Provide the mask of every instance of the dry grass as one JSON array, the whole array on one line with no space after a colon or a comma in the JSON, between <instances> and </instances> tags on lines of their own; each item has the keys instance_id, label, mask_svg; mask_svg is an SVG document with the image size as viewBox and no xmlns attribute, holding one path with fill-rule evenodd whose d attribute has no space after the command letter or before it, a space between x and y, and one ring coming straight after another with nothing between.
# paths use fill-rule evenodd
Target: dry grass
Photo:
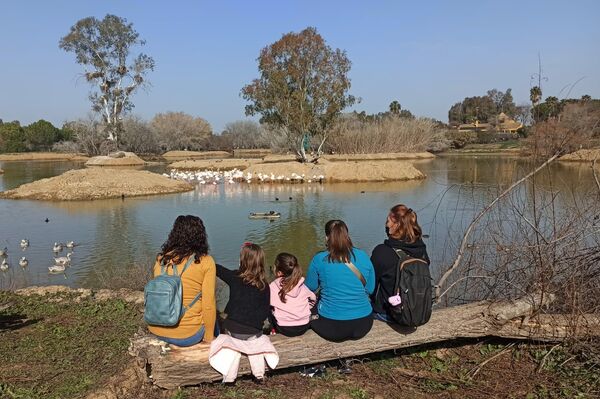
<instances>
[{"instance_id":1,"label":"dry grass","mask_svg":"<svg viewBox=\"0 0 600 399\"><path fill-rule=\"evenodd\" d=\"M347 117L340 120L333 128L327 140L328 149L336 153L351 154L402 152L421 152L429 149L434 142L444 137L444 131L439 129L434 121L425 118L413 119L392 117L374 121L365 121L351 117Z\"/></svg>"}]
</instances>

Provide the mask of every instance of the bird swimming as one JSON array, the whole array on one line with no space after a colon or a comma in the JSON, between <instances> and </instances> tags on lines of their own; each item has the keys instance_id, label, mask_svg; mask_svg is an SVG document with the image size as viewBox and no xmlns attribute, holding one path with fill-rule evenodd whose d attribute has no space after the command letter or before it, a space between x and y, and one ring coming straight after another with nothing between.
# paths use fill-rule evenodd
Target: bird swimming
<instances>
[{"instance_id":1,"label":"bird swimming","mask_svg":"<svg viewBox=\"0 0 600 399\"><path fill-rule=\"evenodd\" d=\"M27 267L29 262L25 257L22 257L19 261L19 265L23 268Z\"/></svg>"},{"instance_id":2,"label":"bird swimming","mask_svg":"<svg viewBox=\"0 0 600 399\"><path fill-rule=\"evenodd\" d=\"M0 265L0 269L1 271L5 271L9 269L9 264L6 258L5 258Z\"/></svg>"},{"instance_id":3,"label":"bird swimming","mask_svg":"<svg viewBox=\"0 0 600 399\"><path fill-rule=\"evenodd\" d=\"M66 257L62 257L54 258L54 260L55 264L60 265L66 265L70 264L72 254L70 253L68 253Z\"/></svg>"},{"instance_id":4,"label":"bird swimming","mask_svg":"<svg viewBox=\"0 0 600 399\"><path fill-rule=\"evenodd\" d=\"M20 243L21 248L27 248L29 245L29 240L27 239L22 239Z\"/></svg>"},{"instance_id":5,"label":"bird swimming","mask_svg":"<svg viewBox=\"0 0 600 399\"><path fill-rule=\"evenodd\" d=\"M53 248L53 252L58 252L62 251L63 247L63 245L56 242L55 241Z\"/></svg>"},{"instance_id":6,"label":"bird swimming","mask_svg":"<svg viewBox=\"0 0 600 399\"><path fill-rule=\"evenodd\" d=\"M50 273L57 273L64 272L66 268L66 266L64 265L55 265L53 266L49 266L48 269Z\"/></svg>"}]
</instances>

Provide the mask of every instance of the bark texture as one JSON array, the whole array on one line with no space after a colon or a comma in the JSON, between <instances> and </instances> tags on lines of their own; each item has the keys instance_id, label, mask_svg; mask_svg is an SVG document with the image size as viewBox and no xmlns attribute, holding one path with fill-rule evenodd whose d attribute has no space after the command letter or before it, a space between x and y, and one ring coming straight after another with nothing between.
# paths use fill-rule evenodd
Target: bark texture
<instances>
[{"instance_id":1,"label":"bark texture","mask_svg":"<svg viewBox=\"0 0 600 399\"><path fill-rule=\"evenodd\" d=\"M563 315L546 315L535 317L530 317L541 304L533 298L527 298L508 303L493 304L482 302L435 310L429 323L414 330L375 321L372 329L368 335L361 340L336 343L325 341L309 330L302 337L289 338L279 335L270 337L280 356L280 362L277 369L308 365L342 358L353 357L395 349L460 338L492 336L519 339L533 339L537 341L558 342L574 334L589 334L600 336L600 315L594 315L579 319L577 323ZM169 348L167 344L147 334L139 334L132 339L129 352L136 360L140 373L158 386L169 389L206 382L219 381L222 377L208 364L209 344L200 344L190 348ZM242 358L238 375L250 374L249 365L246 358ZM545 303L551 299L546 297Z\"/></svg>"}]
</instances>

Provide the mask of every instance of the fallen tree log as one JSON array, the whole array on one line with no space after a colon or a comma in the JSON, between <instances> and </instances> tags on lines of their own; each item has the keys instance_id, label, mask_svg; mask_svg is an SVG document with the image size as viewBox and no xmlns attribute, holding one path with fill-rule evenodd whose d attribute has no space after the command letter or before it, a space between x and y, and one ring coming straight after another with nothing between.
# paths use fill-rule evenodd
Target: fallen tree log
<instances>
[{"instance_id":1,"label":"fallen tree log","mask_svg":"<svg viewBox=\"0 0 600 399\"><path fill-rule=\"evenodd\" d=\"M540 302L524 298L517 301L493 304L481 302L435 310L429 323L414 330L375 321L372 329L367 336L360 340L335 343L326 341L309 331L300 337L289 338L279 335L270 337L280 356L279 369L313 364L332 360L358 356L395 349L461 338L493 336L506 338L525 339L548 342L558 342L569 336L575 329L571 319L561 315L546 315L530 317L533 312L540 307ZM165 343L148 334L140 334L132 338L129 353L135 357L140 372L158 386L170 389L178 387L221 380L221 376L208 364L209 345L201 344L188 348L171 348ZM600 336L600 315L591 315L586 321L578 323L577 332ZM244 357L240 364L239 375L250 374L249 364Z\"/></svg>"}]
</instances>

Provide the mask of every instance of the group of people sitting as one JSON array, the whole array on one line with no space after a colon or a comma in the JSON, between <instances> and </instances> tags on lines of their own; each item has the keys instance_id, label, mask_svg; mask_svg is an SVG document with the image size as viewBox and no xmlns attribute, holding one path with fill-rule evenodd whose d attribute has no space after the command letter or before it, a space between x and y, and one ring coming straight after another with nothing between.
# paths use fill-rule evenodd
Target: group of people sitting
<instances>
[{"instance_id":1,"label":"group of people sitting","mask_svg":"<svg viewBox=\"0 0 600 399\"><path fill-rule=\"evenodd\" d=\"M177 324L172 326L149 325L150 332L170 344L184 347L194 345L203 341L209 343L220 334L236 340L258 342L263 333L270 331L287 336L300 336L310 329L324 339L336 342L361 339L371 330L374 318L391 323L389 298L394 295L398 265L398 249L409 256L430 263L416 213L404 205L400 204L391 208L387 216L385 227L388 239L373 249L371 256L353 245L347 226L342 220L331 220L325 224L326 249L313 257L305 277L296 256L283 252L276 256L272 269L275 280L269 283L265 266L265 253L258 244L246 242L241 246L239 266L235 271L217 264L209 254L206 230L201 219L192 215L178 217L154 264L154 276L177 273L183 268L184 272L179 273L183 290L182 303L187 309ZM215 289L217 276L230 287L229 299L224 311L225 317L217 320ZM269 330L263 330L267 319L270 325Z\"/></svg>"}]
</instances>

